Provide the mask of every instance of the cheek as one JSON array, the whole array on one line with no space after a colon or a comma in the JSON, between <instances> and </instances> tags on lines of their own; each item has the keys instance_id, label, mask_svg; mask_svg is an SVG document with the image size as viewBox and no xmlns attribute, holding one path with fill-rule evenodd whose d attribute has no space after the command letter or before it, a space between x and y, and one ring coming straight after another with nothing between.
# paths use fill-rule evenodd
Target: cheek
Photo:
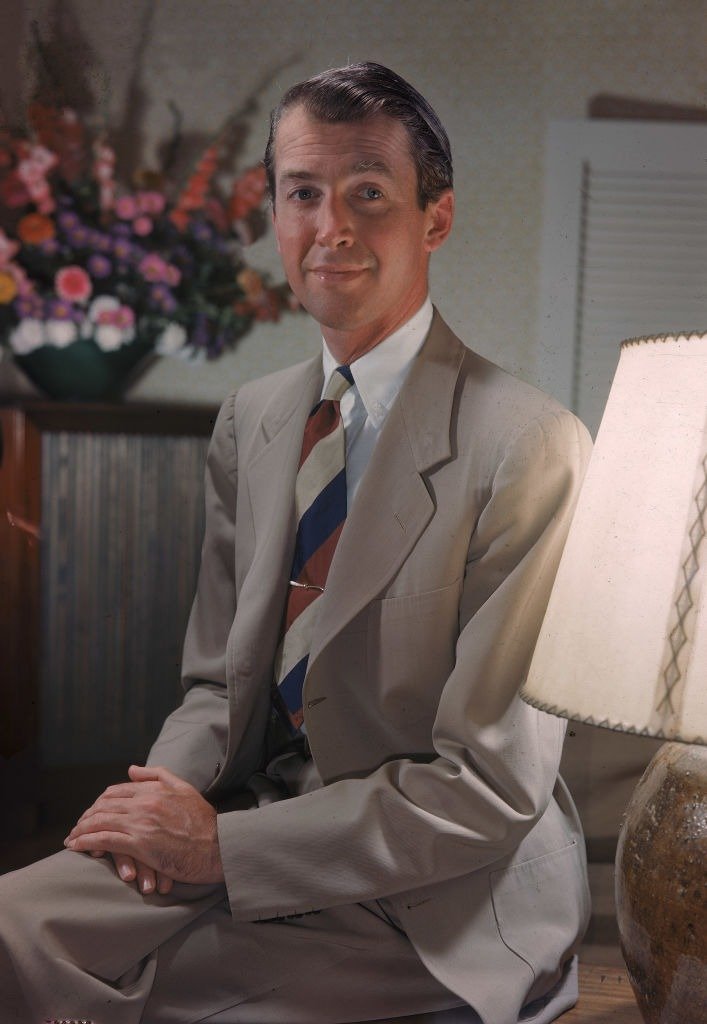
<instances>
[{"instance_id":1,"label":"cheek","mask_svg":"<svg viewBox=\"0 0 707 1024\"><path fill-rule=\"evenodd\" d=\"M281 260L286 270L294 269L299 265L301 248L296 237L294 237L281 229L277 234L277 245Z\"/></svg>"}]
</instances>

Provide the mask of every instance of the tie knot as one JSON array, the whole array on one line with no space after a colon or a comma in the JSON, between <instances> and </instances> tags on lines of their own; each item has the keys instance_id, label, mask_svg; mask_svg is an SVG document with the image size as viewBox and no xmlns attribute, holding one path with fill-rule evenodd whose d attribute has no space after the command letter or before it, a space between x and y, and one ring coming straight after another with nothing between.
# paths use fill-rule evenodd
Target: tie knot
<instances>
[{"instance_id":1,"label":"tie knot","mask_svg":"<svg viewBox=\"0 0 707 1024\"><path fill-rule=\"evenodd\" d=\"M348 365L338 366L332 374L327 385L323 398L324 400L339 401L344 394L354 383L352 372Z\"/></svg>"}]
</instances>

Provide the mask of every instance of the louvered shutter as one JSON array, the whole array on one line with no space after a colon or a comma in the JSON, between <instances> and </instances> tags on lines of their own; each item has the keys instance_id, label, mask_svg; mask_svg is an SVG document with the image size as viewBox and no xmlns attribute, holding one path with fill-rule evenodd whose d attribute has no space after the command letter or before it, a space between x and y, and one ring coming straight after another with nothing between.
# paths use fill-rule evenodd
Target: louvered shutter
<instances>
[{"instance_id":1,"label":"louvered shutter","mask_svg":"<svg viewBox=\"0 0 707 1024\"><path fill-rule=\"evenodd\" d=\"M649 124L630 122L556 122L549 127L547 150L540 311L540 383L577 412L594 433L599 424L617 362L620 340L638 335L707 328L707 127L699 125Z\"/></svg>"}]
</instances>

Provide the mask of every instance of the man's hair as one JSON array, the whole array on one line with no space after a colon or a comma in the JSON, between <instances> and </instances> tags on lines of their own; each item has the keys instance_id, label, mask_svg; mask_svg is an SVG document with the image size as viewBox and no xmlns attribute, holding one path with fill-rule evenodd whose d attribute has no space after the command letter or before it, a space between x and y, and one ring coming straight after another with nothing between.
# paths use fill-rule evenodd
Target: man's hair
<instances>
[{"instance_id":1,"label":"man's hair","mask_svg":"<svg viewBox=\"0 0 707 1024\"><path fill-rule=\"evenodd\" d=\"M274 146L278 126L284 113L296 106L302 106L308 114L317 120L332 123L361 121L381 113L396 120L405 128L409 139L411 155L416 168L419 206L423 209L453 185L452 157L448 136L433 108L417 90L393 71L377 63L363 62L325 71L288 89L278 105L271 113L269 136L264 156L269 192L273 203L275 198Z\"/></svg>"}]
</instances>

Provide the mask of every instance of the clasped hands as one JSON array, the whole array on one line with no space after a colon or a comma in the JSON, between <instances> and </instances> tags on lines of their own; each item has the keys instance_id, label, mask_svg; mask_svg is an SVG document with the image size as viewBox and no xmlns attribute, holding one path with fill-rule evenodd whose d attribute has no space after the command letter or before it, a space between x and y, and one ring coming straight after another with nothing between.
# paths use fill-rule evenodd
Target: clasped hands
<instances>
[{"instance_id":1,"label":"clasped hands","mask_svg":"<svg viewBox=\"0 0 707 1024\"><path fill-rule=\"evenodd\" d=\"M156 891L166 895L171 889L174 881L194 883L215 883L224 881L216 828L216 811L195 788L165 768L130 766L128 773L131 781L109 787L81 817L64 842L67 849L100 857L111 853L120 878L130 884L136 884L139 891L146 895Z\"/></svg>"}]
</instances>

